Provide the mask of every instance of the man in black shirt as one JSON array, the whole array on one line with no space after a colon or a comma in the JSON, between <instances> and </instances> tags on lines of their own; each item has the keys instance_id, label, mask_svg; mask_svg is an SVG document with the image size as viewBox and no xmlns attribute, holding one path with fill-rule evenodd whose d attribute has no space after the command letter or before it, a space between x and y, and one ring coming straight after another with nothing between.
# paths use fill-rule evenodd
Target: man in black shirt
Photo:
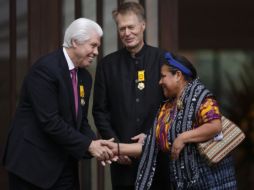
<instances>
[{"instance_id":1,"label":"man in black shirt","mask_svg":"<svg viewBox=\"0 0 254 190\"><path fill-rule=\"evenodd\" d=\"M152 127L155 116L163 97L162 91L159 85L160 73L160 62L163 52L161 49L149 46L144 41L145 20L144 9L140 4L133 2L128 2L120 5L119 8L113 11L113 16L116 22L119 35L124 47L116 52L110 54L101 60L97 67L94 91L93 114L96 126L100 133L103 139L108 139L113 138L119 142L129 143L134 142L143 142L145 134ZM113 190L133 190L134 188L138 165L138 159L123 156L119 158L118 162L111 165L111 174ZM169 176L162 174L160 178ZM169 169L164 164L165 171ZM156 189L160 189L157 185ZM165 184L162 184L165 188Z\"/></svg>"}]
</instances>

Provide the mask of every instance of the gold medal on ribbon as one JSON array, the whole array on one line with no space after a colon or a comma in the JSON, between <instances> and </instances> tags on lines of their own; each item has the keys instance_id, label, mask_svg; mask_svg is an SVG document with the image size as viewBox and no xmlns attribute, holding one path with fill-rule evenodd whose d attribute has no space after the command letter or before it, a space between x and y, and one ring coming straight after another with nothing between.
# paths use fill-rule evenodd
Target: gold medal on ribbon
<instances>
[{"instance_id":1,"label":"gold medal on ribbon","mask_svg":"<svg viewBox=\"0 0 254 190\"><path fill-rule=\"evenodd\" d=\"M145 84L143 82L139 82L141 83L138 83L138 88L139 90L143 90L145 88Z\"/></svg>"},{"instance_id":2,"label":"gold medal on ribbon","mask_svg":"<svg viewBox=\"0 0 254 190\"><path fill-rule=\"evenodd\" d=\"M145 80L145 71L143 70L139 70L138 73L138 81L137 79L138 84L137 88L140 90L143 90L145 87L145 82L144 84Z\"/></svg>"},{"instance_id":3,"label":"gold medal on ribbon","mask_svg":"<svg viewBox=\"0 0 254 190\"><path fill-rule=\"evenodd\" d=\"M85 101L83 97L81 100L81 105L84 106L85 105Z\"/></svg>"},{"instance_id":4,"label":"gold medal on ribbon","mask_svg":"<svg viewBox=\"0 0 254 190\"><path fill-rule=\"evenodd\" d=\"M85 96L85 92L84 87L83 85L80 85L80 93L81 105L84 106L85 104L85 98L84 100Z\"/></svg>"},{"instance_id":5,"label":"gold medal on ribbon","mask_svg":"<svg viewBox=\"0 0 254 190\"><path fill-rule=\"evenodd\" d=\"M138 70L138 82L142 82L145 81L145 71L144 70L140 70L139 72Z\"/></svg>"}]
</instances>

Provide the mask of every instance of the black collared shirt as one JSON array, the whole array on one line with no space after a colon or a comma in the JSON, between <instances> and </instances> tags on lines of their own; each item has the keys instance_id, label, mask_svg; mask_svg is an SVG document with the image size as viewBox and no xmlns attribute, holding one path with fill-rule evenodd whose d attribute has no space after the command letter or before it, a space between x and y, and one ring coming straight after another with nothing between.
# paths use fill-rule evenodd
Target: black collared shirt
<instances>
[{"instance_id":1,"label":"black collared shirt","mask_svg":"<svg viewBox=\"0 0 254 190\"><path fill-rule=\"evenodd\" d=\"M95 123L98 130L102 137L103 138L108 139L113 137L121 142L132 142L130 138L142 132L145 133L151 128L158 109L160 104L163 99L162 89L159 85L160 75L160 64L163 53L161 49L152 47L145 44L139 53L135 54L135 58L131 57L131 54L124 48L111 54L110 54L101 60L97 67L94 90L93 114ZM140 90L138 87L138 71L144 70L145 74L144 89Z\"/></svg>"}]
</instances>

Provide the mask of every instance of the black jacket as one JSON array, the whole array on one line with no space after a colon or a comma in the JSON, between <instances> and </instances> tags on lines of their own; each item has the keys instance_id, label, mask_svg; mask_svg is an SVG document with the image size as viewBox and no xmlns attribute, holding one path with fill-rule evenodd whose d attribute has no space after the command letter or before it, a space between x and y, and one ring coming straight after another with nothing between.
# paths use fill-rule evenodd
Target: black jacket
<instances>
[{"instance_id":1,"label":"black jacket","mask_svg":"<svg viewBox=\"0 0 254 190\"><path fill-rule=\"evenodd\" d=\"M124 48L107 56L100 61L97 67L94 90L93 115L96 126L101 136L106 139L114 137L117 141L128 143L132 142L131 137L132 137L140 133L146 133L152 127L155 116L163 97L162 90L159 85L160 75L160 64L163 54L163 50L146 45L144 45L140 52L135 55L135 58L132 58L129 52ZM135 178L137 170L137 163L130 166L118 165L113 164L111 168L112 178L113 185L134 185ZM144 82L145 88L141 90L138 87L138 79L137 75L140 70L145 70L145 80Z\"/></svg>"},{"instance_id":2,"label":"black jacket","mask_svg":"<svg viewBox=\"0 0 254 190\"><path fill-rule=\"evenodd\" d=\"M91 77L87 70L83 69L78 69L78 75L79 85L83 85L85 89L85 100L86 104L82 107L79 103L79 113L77 119L75 115L73 88L67 63L62 49L58 50L38 60L32 67L28 74L25 78L23 84L19 103L9 131L3 162L7 170L19 176L29 182L43 188L49 188L54 184L60 175L65 164L69 157L73 158L77 160L83 157L91 158L91 156L87 151L91 141L96 137L88 124L87 115L88 105L92 81Z\"/></svg>"}]
</instances>

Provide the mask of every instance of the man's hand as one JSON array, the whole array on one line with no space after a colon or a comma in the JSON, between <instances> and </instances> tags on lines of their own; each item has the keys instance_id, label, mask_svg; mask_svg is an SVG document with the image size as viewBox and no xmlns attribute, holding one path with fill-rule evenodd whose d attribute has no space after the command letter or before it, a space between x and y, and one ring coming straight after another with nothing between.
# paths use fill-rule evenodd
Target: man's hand
<instances>
[{"instance_id":1,"label":"man's hand","mask_svg":"<svg viewBox=\"0 0 254 190\"><path fill-rule=\"evenodd\" d=\"M127 156L119 156L118 160L116 161L120 164L127 165L131 165L132 164L132 160Z\"/></svg>"},{"instance_id":2,"label":"man's hand","mask_svg":"<svg viewBox=\"0 0 254 190\"><path fill-rule=\"evenodd\" d=\"M117 143L108 141L104 141L103 144L103 145L108 147L113 153L117 158L118 159L114 159L115 162L115 160L120 164L128 165L132 164L132 163L131 159L127 156L120 155L119 157L118 152L118 148Z\"/></svg>"},{"instance_id":3,"label":"man's hand","mask_svg":"<svg viewBox=\"0 0 254 190\"><path fill-rule=\"evenodd\" d=\"M143 144L146 137L147 136L143 133L139 133L141 134L135 136L131 138L132 140L138 142L136 143L140 143Z\"/></svg>"},{"instance_id":4,"label":"man's hand","mask_svg":"<svg viewBox=\"0 0 254 190\"><path fill-rule=\"evenodd\" d=\"M118 153L118 148L117 143L111 141L111 139L109 140L104 140L102 143L102 145L107 147L112 151L114 155L117 155Z\"/></svg>"},{"instance_id":5,"label":"man's hand","mask_svg":"<svg viewBox=\"0 0 254 190\"><path fill-rule=\"evenodd\" d=\"M114 156L113 152L106 146L103 146L103 142L106 140L93 140L90 145L88 150L92 156L93 156L100 161L102 161L111 160Z\"/></svg>"}]
</instances>

